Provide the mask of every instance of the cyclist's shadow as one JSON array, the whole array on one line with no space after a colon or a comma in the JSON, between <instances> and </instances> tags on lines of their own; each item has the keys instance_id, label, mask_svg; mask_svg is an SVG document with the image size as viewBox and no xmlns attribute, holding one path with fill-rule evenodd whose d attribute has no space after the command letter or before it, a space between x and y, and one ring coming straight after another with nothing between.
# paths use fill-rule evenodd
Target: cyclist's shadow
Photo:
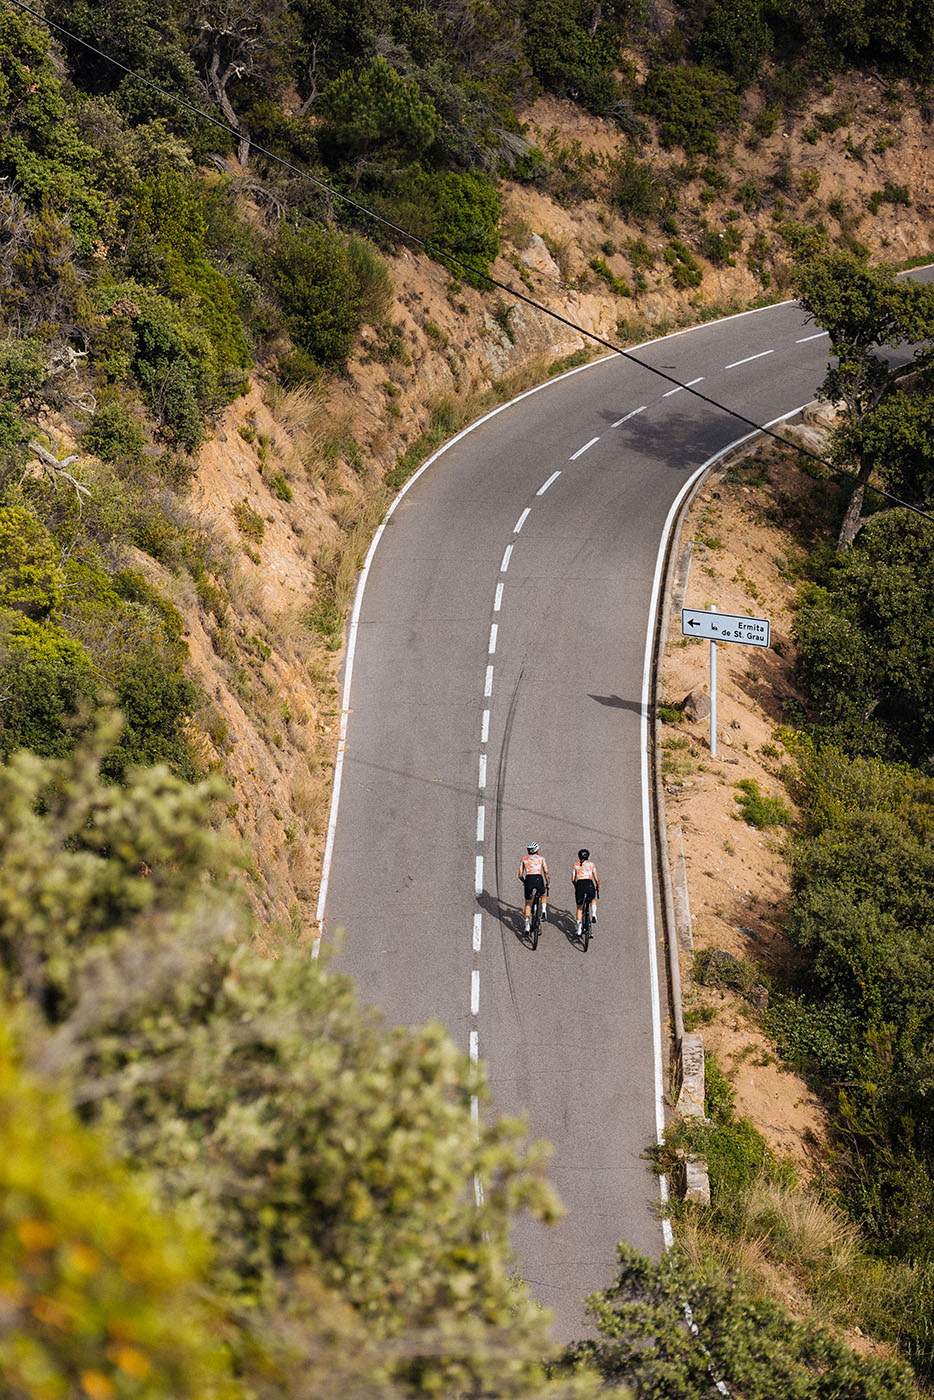
<instances>
[{"instance_id":1,"label":"cyclist's shadow","mask_svg":"<svg viewBox=\"0 0 934 1400\"><path fill-rule=\"evenodd\" d=\"M514 905L496 899L484 891L477 898L477 902L482 909L496 919L515 936L516 940L531 950L532 946L531 934L524 930L524 901ZM540 939L546 936L547 931L552 929L562 934L573 947L582 948L582 941L577 932L575 913L557 909L549 900L547 921L542 921Z\"/></svg>"}]
</instances>

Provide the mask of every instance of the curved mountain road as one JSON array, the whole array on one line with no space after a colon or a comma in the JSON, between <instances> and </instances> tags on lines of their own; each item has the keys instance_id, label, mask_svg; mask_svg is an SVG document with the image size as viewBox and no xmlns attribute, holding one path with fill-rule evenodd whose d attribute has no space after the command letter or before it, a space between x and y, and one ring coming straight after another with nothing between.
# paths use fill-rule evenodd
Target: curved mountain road
<instances>
[{"instance_id":1,"label":"curved mountain road","mask_svg":"<svg viewBox=\"0 0 934 1400\"><path fill-rule=\"evenodd\" d=\"M354 975L363 1001L377 1004L394 1025L440 1019L463 1049L485 1060L496 1111L527 1116L531 1133L555 1144L551 1173L568 1213L554 1230L523 1222L514 1236L522 1272L536 1297L555 1312L559 1339L582 1335L584 1296L611 1281L618 1238L656 1256L662 1245L657 1179L642 1156L662 1122L660 967L643 777L647 635L659 549L671 503L701 464L750 430L621 356L611 356L522 397L463 433L413 482L390 518L373 556L353 636L352 680L340 790L321 908L328 931L347 930L336 964ZM770 423L811 400L826 368L827 341L792 303L673 335L634 353L760 423ZM534 953L523 939L517 862L529 840L540 841L551 871L553 914ZM579 845L591 848L604 887L594 939L586 955L575 942L570 867Z\"/></svg>"}]
</instances>

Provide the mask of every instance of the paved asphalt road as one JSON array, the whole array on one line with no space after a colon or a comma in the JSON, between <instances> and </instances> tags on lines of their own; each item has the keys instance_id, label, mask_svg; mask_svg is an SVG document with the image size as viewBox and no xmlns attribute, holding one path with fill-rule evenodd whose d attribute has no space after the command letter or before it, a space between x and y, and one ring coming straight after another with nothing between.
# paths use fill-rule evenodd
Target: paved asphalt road
<instances>
[{"instance_id":1,"label":"paved asphalt road","mask_svg":"<svg viewBox=\"0 0 934 1400\"><path fill-rule=\"evenodd\" d=\"M569 1212L552 1231L523 1222L514 1235L522 1271L535 1296L555 1312L559 1339L582 1335L584 1296L611 1281L618 1238L657 1256L661 1249L657 1182L641 1154L656 1139L660 1111L660 1009L654 965L665 972L647 892L642 781L643 672L655 566L666 517L681 487L703 462L748 431L743 424L616 355L525 396L473 429L429 466L398 505L374 554L359 616L340 798L325 907L327 937L342 926L348 933L337 963L394 1025L440 1018L458 1044L485 1060L496 1111L527 1116L532 1134L555 1144L551 1175ZM810 402L826 368L827 342L792 304L675 335L634 353L760 423ZM534 953L523 939L517 866L528 840L540 841L551 871L554 916ZM574 941L571 862L581 844L591 848L604 890L594 941L586 955Z\"/></svg>"}]
</instances>

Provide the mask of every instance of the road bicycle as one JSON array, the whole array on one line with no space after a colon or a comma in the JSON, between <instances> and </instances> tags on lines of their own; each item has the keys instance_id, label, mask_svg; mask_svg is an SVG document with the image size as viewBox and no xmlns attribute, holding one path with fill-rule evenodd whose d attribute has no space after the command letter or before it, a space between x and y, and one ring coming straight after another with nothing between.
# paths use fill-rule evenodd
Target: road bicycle
<instances>
[{"instance_id":1,"label":"road bicycle","mask_svg":"<svg viewBox=\"0 0 934 1400\"><path fill-rule=\"evenodd\" d=\"M592 907L594 896L588 896L585 901L582 908L581 938L583 950L587 951L591 939L592 927Z\"/></svg>"},{"instance_id":2,"label":"road bicycle","mask_svg":"<svg viewBox=\"0 0 934 1400\"><path fill-rule=\"evenodd\" d=\"M535 889L532 893L530 909L530 931L531 946L534 951L538 944L542 919L541 896L541 890Z\"/></svg>"}]
</instances>

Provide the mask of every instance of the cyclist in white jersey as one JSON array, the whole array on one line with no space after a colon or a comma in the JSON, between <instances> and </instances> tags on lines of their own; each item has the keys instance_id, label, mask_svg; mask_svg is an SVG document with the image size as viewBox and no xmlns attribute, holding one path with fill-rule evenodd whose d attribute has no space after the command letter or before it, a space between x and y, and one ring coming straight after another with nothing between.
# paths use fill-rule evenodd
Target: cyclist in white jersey
<instances>
[{"instance_id":1,"label":"cyclist in white jersey","mask_svg":"<svg viewBox=\"0 0 934 1400\"><path fill-rule=\"evenodd\" d=\"M530 842L527 847L527 853L519 863L518 878L523 882L525 899L524 916L525 933L530 931L531 906L532 896L536 889L541 893L541 914L543 920L547 919L547 900L550 883L546 859L540 852L539 842Z\"/></svg>"}]
</instances>

